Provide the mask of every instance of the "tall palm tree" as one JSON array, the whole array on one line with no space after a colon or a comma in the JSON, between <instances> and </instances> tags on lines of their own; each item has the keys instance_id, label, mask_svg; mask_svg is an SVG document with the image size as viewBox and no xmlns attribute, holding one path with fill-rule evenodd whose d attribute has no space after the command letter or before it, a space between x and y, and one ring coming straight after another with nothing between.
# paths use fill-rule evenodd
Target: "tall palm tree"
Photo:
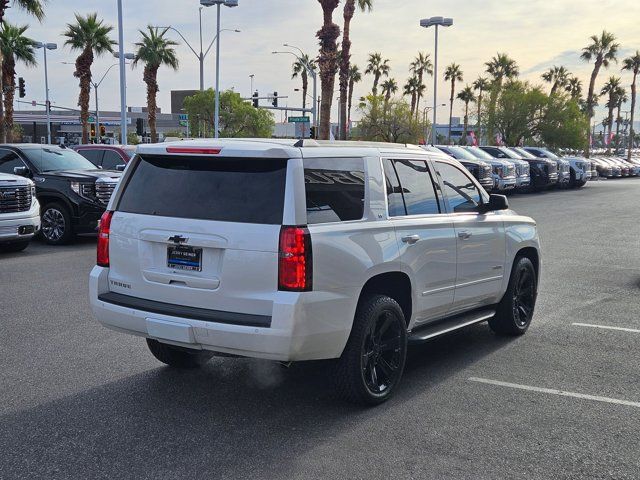
<instances>
[{"instance_id":1,"label":"tall palm tree","mask_svg":"<svg viewBox=\"0 0 640 480\"><path fill-rule=\"evenodd\" d=\"M569 93L572 99L577 100L581 99L582 91L582 82L579 78L575 77L569 77L564 87L565 91Z\"/></svg>"},{"instance_id":2,"label":"tall palm tree","mask_svg":"<svg viewBox=\"0 0 640 480\"><path fill-rule=\"evenodd\" d=\"M318 0L323 12L323 25L316 35L320 42L320 48L318 60L318 64L320 72L321 86L321 97L320 126L318 134L318 139L329 140L331 131L331 109L333 101L335 82L335 78L338 71L338 51L337 40L340 35L340 27L333 20L333 15L341 0Z\"/></svg>"},{"instance_id":3,"label":"tall palm tree","mask_svg":"<svg viewBox=\"0 0 640 480\"><path fill-rule=\"evenodd\" d=\"M600 36L594 35L590 37L591 43L582 50L581 58L585 61L589 62L594 61L594 67L591 74L586 104L586 108L589 121L589 130L591 119L594 114L594 103L595 83L601 67L608 68L611 61L617 61L617 56L619 45L616 41L615 35L604 30ZM588 143L585 156L590 157L590 146Z\"/></svg>"},{"instance_id":4,"label":"tall palm tree","mask_svg":"<svg viewBox=\"0 0 640 480\"><path fill-rule=\"evenodd\" d=\"M450 145L451 138L452 118L453 104L455 96L455 85L457 81L463 81L463 73L460 66L456 63L452 63L445 69L444 78L445 81L451 81L450 106L449 124L448 131L448 136L447 141Z\"/></svg>"},{"instance_id":5,"label":"tall palm tree","mask_svg":"<svg viewBox=\"0 0 640 480\"><path fill-rule=\"evenodd\" d=\"M490 96L487 127L487 139L490 143L494 141L495 110L498 97L500 93L504 79L511 79L519 75L519 69L516 62L504 53L498 53L491 61L485 63L486 71L492 78L491 92Z\"/></svg>"},{"instance_id":6,"label":"tall palm tree","mask_svg":"<svg viewBox=\"0 0 640 480\"><path fill-rule=\"evenodd\" d=\"M4 106L5 116L4 121L6 126L7 138L12 136L13 126L14 97L15 93L16 62L21 62L28 66L34 66L37 64L35 56L35 41L23 35L29 26L16 26L3 21L0 31L0 49L4 61L2 65L2 83L6 88L6 92L4 100ZM16 140L9 138L10 141Z\"/></svg>"},{"instance_id":7,"label":"tall palm tree","mask_svg":"<svg viewBox=\"0 0 640 480\"><path fill-rule=\"evenodd\" d=\"M351 118L352 104L354 89L355 84L360 82L362 79L362 74L360 71L358 65L352 64L349 70L349 77L348 100L348 119L350 122Z\"/></svg>"},{"instance_id":8,"label":"tall palm tree","mask_svg":"<svg viewBox=\"0 0 640 480\"><path fill-rule=\"evenodd\" d=\"M351 56L351 49L352 43L350 37L350 29L351 23L356 11L356 5L362 11L371 11L373 4L373 0L346 0L343 12L344 25L343 28L343 37L341 46L339 76L340 96L341 99L346 99L348 94L349 75L349 71ZM340 135L341 139L346 140L347 134L347 102L341 100L340 105L340 120L341 130Z\"/></svg>"},{"instance_id":9,"label":"tall palm tree","mask_svg":"<svg viewBox=\"0 0 640 480\"><path fill-rule=\"evenodd\" d=\"M481 114L483 93L491 88L491 84L487 78L479 76L472 84L474 90L479 92L476 100L477 106L477 118L476 135L481 138Z\"/></svg>"},{"instance_id":10,"label":"tall palm tree","mask_svg":"<svg viewBox=\"0 0 640 480\"><path fill-rule=\"evenodd\" d=\"M416 106L417 96L420 89L420 85L419 80L417 76L413 76L408 79L403 88L403 95L407 96L411 96L411 115L413 116L416 111Z\"/></svg>"},{"instance_id":11,"label":"tall palm tree","mask_svg":"<svg viewBox=\"0 0 640 480\"><path fill-rule=\"evenodd\" d=\"M45 16L44 11L44 5L47 0L15 0L11 1L7 0L0 0L0 24L3 23L7 9L13 7L24 11L28 14L34 17L41 23ZM0 142L5 143L7 139L7 134L4 108L3 93L5 88L2 82L2 75L0 75ZM4 60L0 50L0 66Z\"/></svg>"},{"instance_id":12,"label":"tall palm tree","mask_svg":"<svg viewBox=\"0 0 640 480\"><path fill-rule=\"evenodd\" d=\"M85 16L75 13L76 22L72 24L67 24L67 30L62 34L68 39L64 42L73 51L77 50L81 52L76 60L74 76L79 79L80 92L78 102L81 111L80 116L82 127L82 143L89 143L89 105L92 73L91 69L95 56L100 56L108 52L113 52L113 46L117 43L108 36L114 28L97 19L97 12Z\"/></svg>"},{"instance_id":13,"label":"tall palm tree","mask_svg":"<svg viewBox=\"0 0 640 480\"><path fill-rule=\"evenodd\" d=\"M308 69L315 71L317 67L315 60L311 59L308 54L303 54L292 64L292 79L301 78L302 83L303 105L303 109L306 109L309 84L308 79Z\"/></svg>"},{"instance_id":14,"label":"tall palm tree","mask_svg":"<svg viewBox=\"0 0 640 480\"><path fill-rule=\"evenodd\" d=\"M398 90L398 85L396 79L391 78L384 81L381 85L382 94L384 95L384 110L386 114L392 94L393 96Z\"/></svg>"},{"instance_id":15,"label":"tall palm tree","mask_svg":"<svg viewBox=\"0 0 640 480\"><path fill-rule=\"evenodd\" d=\"M160 29L156 27L148 26L147 31L139 30L142 39L134 45L138 48L133 61L132 68L141 63L144 64L144 71L143 78L147 87L147 100L148 120L151 136L151 142L155 144L158 140L156 123L157 111L157 94L159 90L157 79L157 75L158 71L161 66L166 66L172 68L175 72L178 68L179 62L174 47L179 44L175 41L165 38L169 28Z\"/></svg>"},{"instance_id":16,"label":"tall palm tree","mask_svg":"<svg viewBox=\"0 0 640 480\"><path fill-rule=\"evenodd\" d=\"M636 50L635 54L624 59L622 70L630 71L633 75L633 79L631 85L631 102L630 125L630 131L628 149L627 155L630 162L632 150L634 144L635 132L634 128L635 112L637 97L637 78L640 71L640 50Z\"/></svg>"},{"instance_id":17,"label":"tall palm tree","mask_svg":"<svg viewBox=\"0 0 640 480\"><path fill-rule=\"evenodd\" d=\"M613 124L613 113L616 107L618 102L617 95L619 91L621 84L621 79L612 75L602 88L600 94L602 96L608 96L608 100L606 104L608 109L607 124L609 135L610 138L611 136Z\"/></svg>"},{"instance_id":18,"label":"tall palm tree","mask_svg":"<svg viewBox=\"0 0 640 480\"><path fill-rule=\"evenodd\" d=\"M463 135L461 139L461 144L466 145L467 141L468 128L469 112L469 103L476 101L476 97L473 90L472 86L467 85L465 88L458 93L457 98L462 101L465 105L464 128Z\"/></svg>"},{"instance_id":19,"label":"tall palm tree","mask_svg":"<svg viewBox=\"0 0 640 480\"><path fill-rule=\"evenodd\" d=\"M367 67L364 74L371 74L374 76L374 80L372 90L372 94L377 97L377 92L379 81L382 76L387 77L390 72L390 67L388 59L383 59L381 54L376 52L369 55Z\"/></svg>"},{"instance_id":20,"label":"tall palm tree","mask_svg":"<svg viewBox=\"0 0 640 480\"><path fill-rule=\"evenodd\" d=\"M420 85L424 84L423 83L423 78L425 73L432 76L433 74L433 65L430 59L430 55L419 52L415 59L410 65L410 70L418 79ZM416 112L419 112L420 102L421 98L423 94L419 93L416 99Z\"/></svg>"},{"instance_id":21,"label":"tall palm tree","mask_svg":"<svg viewBox=\"0 0 640 480\"><path fill-rule=\"evenodd\" d=\"M616 150L619 145L620 125L622 122L621 111L623 103L628 102L628 97L625 89L621 85L616 89L615 96L617 113L616 114Z\"/></svg>"},{"instance_id":22,"label":"tall palm tree","mask_svg":"<svg viewBox=\"0 0 640 480\"><path fill-rule=\"evenodd\" d=\"M550 95L554 95L559 88L564 88L567 84L570 77L569 71L563 66L552 66L549 70L542 74L542 79L547 82L552 84Z\"/></svg>"}]
</instances>

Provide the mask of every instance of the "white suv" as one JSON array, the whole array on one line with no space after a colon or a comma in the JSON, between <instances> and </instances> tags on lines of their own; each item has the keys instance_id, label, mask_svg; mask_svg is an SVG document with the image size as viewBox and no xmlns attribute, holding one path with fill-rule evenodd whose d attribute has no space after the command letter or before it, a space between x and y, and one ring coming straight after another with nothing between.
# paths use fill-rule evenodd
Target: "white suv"
<instances>
[{"instance_id":1,"label":"white suv","mask_svg":"<svg viewBox=\"0 0 640 480\"><path fill-rule=\"evenodd\" d=\"M505 196L487 194L458 161L416 147L388 144L259 140L216 140L140 146L137 155L128 165L101 221L98 244L98 264L90 274L90 300L97 319L108 328L145 337L153 356L170 366L188 368L202 366L214 353L284 361L336 359L338 390L351 402L380 403L392 394L403 372L408 344L425 340L487 319L494 332L519 336L527 330L534 312L540 265L539 244L535 221L509 211Z\"/></svg>"},{"instance_id":2,"label":"white suv","mask_svg":"<svg viewBox=\"0 0 640 480\"><path fill-rule=\"evenodd\" d=\"M29 179L23 177L0 172L0 252L18 252L24 250L40 228L40 207L35 194L35 184Z\"/></svg>"}]
</instances>

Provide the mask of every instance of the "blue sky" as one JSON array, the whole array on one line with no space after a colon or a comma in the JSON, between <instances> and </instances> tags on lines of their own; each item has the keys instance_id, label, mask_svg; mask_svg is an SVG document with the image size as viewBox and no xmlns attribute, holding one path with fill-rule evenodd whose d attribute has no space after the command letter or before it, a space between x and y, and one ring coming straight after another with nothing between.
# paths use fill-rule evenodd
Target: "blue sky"
<instances>
[{"instance_id":1,"label":"blue sky","mask_svg":"<svg viewBox=\"0 0 640 480\"><path fill-rule=\"evenodd\" d=\"M520 0L376 0L373 13L358 13L353 24L353 61L364 68L368 52L378 51L391 60L392 75L402 86L408 77L408 65L418 51L433 52L433 32L419 28L419 19L435 15L452 16L455 26L442 32L440 44L440 69L454 61L462 66L466 82L471 83L484 69L483 64L497 52L507 52L519 63L524 78L540 84L540 74L552 64L563 64L587 83L591 66L580 61L579 53L589 37L605 28L617 34L625 55L640 48L640 2L636 0L530 0L525 2ZM278 91L280 95L289 95L288 105L299 106L301 102L297 81L290 79L290 64L293 57L270 54L287 41L312 54L317 52L316 32L321 24L321 8L316 0L240 0L239 8L223 8L223 28L239 28L243 33L223 32L222 37L222 86L249 95L250 85L249 74L255 74L255 87L262 93ZM49 61L51 99L57 105L73 107L77 104L77 80L72 77L73 67L60 62L74 62L76 54L64 47L61 33L76 11L83 14L95 11L110 24L117 25L116 0L50 0L45 21L40 25L17 10L9 10L7 17L11 23L31 24L28 34L36 40L59 43L60 50L50 52ZM124 0L126 50L131 51L139 35L137 30L149 24L175 26L195 45L198 41L198 0ZM198 88L198 61L184 44L178 47L181 64L179 72L161 69L159 103L168 112L170 89ZM43 69L18 67L19 73L27 82L27 100L44 100ZM133 70L127 70L128 102L129 106L143 106L146 100L141 68ZM116 109L119 103L117 68L113 69L101 87L100 101L102 109ZM205 45L213 38L215 26L215 9L206 9L204 13ZM631 82L629 74L621 74L619 65L614 65L598 77L601 85L609 75L622 75L626 85ZM206 62L206 86L213 86L215 61L212 51ZM100 58L95 63L93 76L100 76L113 62L114 58ZM356 90L356 95L364 95L371 87L371 77L366 77ZM448 102L448 88L440 82L439 103ZM431 103L432 85L428 78L427 100ZM453 114L461 113L462 105L456 101ZM446 120L446 109L441 109L439 121ZM340 6L335 19L342 21Z\"/></svg>"}]
</instances>

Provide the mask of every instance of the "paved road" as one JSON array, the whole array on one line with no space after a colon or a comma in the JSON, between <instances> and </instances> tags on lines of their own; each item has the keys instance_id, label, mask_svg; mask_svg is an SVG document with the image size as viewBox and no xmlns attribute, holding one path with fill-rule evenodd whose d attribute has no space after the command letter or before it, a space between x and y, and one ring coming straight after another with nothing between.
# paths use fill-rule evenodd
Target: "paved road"
<instances>
[{"instance_id":1,"label":"paved road","mask_svg":"<svg viewBox=\"0 0 640 480\"><path fill-rule=\"evenodd\" d=\"M216 359L200 372L179 372L164 368L151 357L142 340L107 331L94 322L88 305L87 275L94 262L95 240L85 239L72 247L54 248L35 243L25 254L0 256L0 478L137 478L309 479L318 478L383 479L408 478L640 478L640 375L638 358L640 354L640 260L638 256L640 181L628 180L594 182L581 190L511 197L512 207L538 220L544 249L544 269L537 315L527 336L513 340L495 338L484 323L412 350L403 384L393 400L375 409L358 409L333 399L324 363L297 365L287 370L263 361ZM629 331L578 326L573 323L625 328Z\"/></svg>"}]
</instances>

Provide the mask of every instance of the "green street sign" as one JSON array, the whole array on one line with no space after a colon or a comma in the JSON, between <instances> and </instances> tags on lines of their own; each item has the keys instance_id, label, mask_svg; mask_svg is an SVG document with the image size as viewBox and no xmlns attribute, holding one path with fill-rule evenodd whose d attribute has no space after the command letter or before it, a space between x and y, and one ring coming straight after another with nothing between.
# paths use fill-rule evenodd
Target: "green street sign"
<instances>
[{"instance_id":1,"label":"green street sign","mask_svg":"<svg viewBox=\"0 0 640 480\"><path fill-rule=\"evenodd\" d=\"M188 125L188 121L182 120L180 122L179 120L179 125L183 127L187 127Z\"/></svg>"},{"instance_id":2,"label":"green street sign","mask_svg":"<svg viewBox=\"0 0 640 480\"><path fill-rule=\"evenodd\" d=\"M88 121L88 123L95 123L95 117L93 116L89 116Z\"/></svg>"},{"instance_id":3,"label":"green street sign","mask_svg":"<svg viewBox=\"0 0 640 480\"><path fill-rule=\"evenodd\" d=\"M299 116L297 117L288 117L288 122L291 123L310 123L310 117L306 116Z\"/></svg>"}]
</instances>

